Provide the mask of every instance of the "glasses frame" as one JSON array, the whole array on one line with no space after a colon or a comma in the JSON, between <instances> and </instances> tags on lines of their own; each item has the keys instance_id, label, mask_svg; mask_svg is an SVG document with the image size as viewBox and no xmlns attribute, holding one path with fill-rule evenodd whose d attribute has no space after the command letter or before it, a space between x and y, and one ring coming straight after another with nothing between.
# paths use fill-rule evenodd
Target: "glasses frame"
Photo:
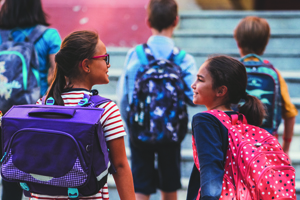
<instances>
[{"instance_id":1,"label":"glasses frame","mask_svg":"<svg viewBox=\"0 0 300 200\"><path fill-rule=\"evenodd\" d=\"M110 63L110 55L108 54L104 54L106 55L101 55L92 57L91 59L95 59L103 57L107 57L106 58L105 60L107 65L111 64Z\"/></svg>"}]
</instances>

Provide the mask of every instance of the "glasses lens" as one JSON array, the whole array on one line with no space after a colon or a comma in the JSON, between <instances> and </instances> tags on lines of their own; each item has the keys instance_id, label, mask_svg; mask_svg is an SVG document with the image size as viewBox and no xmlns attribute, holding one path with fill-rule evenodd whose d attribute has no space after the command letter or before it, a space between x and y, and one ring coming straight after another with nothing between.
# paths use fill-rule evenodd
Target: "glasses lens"
<instances>
[{"instance_id":1,"label":"glasses lens","mask_svg":"<svg viewBox=\"0 0 300 200\"><path fill-rule=\"evenodd\" d=\"M109 60L110 57L108 53L107 56L105 60L107 65L109 65L109 64L110 58Z\"/></svg>"}]
</instances>

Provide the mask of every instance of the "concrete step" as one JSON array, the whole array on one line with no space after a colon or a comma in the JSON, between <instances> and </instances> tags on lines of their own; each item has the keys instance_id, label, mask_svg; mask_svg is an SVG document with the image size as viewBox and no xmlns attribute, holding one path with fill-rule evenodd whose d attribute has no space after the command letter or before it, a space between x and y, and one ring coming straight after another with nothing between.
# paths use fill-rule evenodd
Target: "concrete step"
<instances>
[{"instance_id":1,"label":"concrete step","mask_svg":"<svg viewBox=\"0 0 300 200\"><path fill-rule=\"evenodd\" d=\"M281 49L277 50L271 49L263 55L263 58L271 61L274 66L279 70L283 71L284 70L299 70L297 66L300 62L300 50L287 50ZM203 62L210 56L215 54L219 54L228 55L236 58L240 58L238 51L235 45L234 49L228 49L222 48L214 50L208 49L200 49L196 50L188 48L184 49L194 57L196 61L196 65L200 67ZM107 50L111 56L111 69L123 69L126 55L129 49L130 48L108 47Z\"/></svg>"},{"instance_id":2,"label":"concrete step","mask_svg":"<svg viewBox=\"0 0 300 200\"><path fill-rule=\"evenodd\" d=\"M182 146L181 153L181 173L182 177L189 177L194 164L193 156L192 143L190 137L186 137L186 142L189 138L189 148L184 148ZM295 168L296 172L296 179L300 181L300 150L296 151L290 151L289 156L292 162L292 166ZM126 146L126 151L128 159L129 161L131 158L130 148ZM185 144L181 145L183 146Z\"/></svg>"},{"instance_id":3,"label":"concrete step","mask_svg":"<svg viewBox=\"0 0 300 200\"><path fill-rule=\"evenodd\" d=\"M268 21L272 31L280 29L293 30L300 30L300 11L187 11L180 13L180 20L179 29L192 29L196 30L200 29L207 30L229 30L233 31L241 19L247 16L256 16L264 18Z\"/></svg>"},{"instance_id":4,"label":"concrete step","mask_svg":"<svg viewBox=\"0 0 300 200\"><path fill-rule=\"evenodd\" d=\"M221 49L236 49L237 45L233 37L233 30L228 31L224 30L220 31L221 30L196 30L190 29L188 30L179 30L175 31L173 37L176 45L184 49L193 49L197 50L201 49L218 51ZM272 50L299 50L300 48L299 44L300 40L300 32L296 30L288 30L290 31L282 30L276 30L271 32L271 36L268 44L266 48L266 53Z\"/></svg>"}]
</instances>

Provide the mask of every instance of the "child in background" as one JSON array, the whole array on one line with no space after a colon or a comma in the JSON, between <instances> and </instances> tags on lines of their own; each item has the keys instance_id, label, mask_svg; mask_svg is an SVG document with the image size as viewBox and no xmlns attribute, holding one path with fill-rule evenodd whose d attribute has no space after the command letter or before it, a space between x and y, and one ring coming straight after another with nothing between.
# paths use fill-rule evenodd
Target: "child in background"
<instances>
[{"instance_id":1,"label":"child in background","mask_svg":"<svg viewBox=\"0 0 300 200\"><path fill-rule=\"evenodd\" d=\"M262 56L267 45L268 41L270 37L270 28L268 23L265 19L253 16L249 16L241 20L234 31L234 37L237 43L238 48L243 61L246 66L246 62L258 62L262 59L258 56ZM298 113L296 108L291 102L286 82L285 81L280 74L281 73L276 69L278 76L280 87L282 110L282 117L284 121L283 144L282 145L284 152L288 154L289 152L290 145L293 135L294 126L295 122L295 118ZM275 136L278 137L277 130L275 130ZM256 96L261 100L262 100L262 96ZM268 61L263 61L268 63Z\"/></svg>"},{"instance_id":2,"label":"child in background","mask_svg":"<svg viewBox=\"0 0 300 200\"><path fill-rule=\"evenodd\" d=\"M158 187L161 191L162 200L177 200L177 190L181 188L180 155L180 143L172 146L166 144L159 146L157 145L150 149L140 145L135 145L131 140L130 144L131 152L131 164L135 189L137 199L141 200L145 200L149 199L151 194L155 193ZM179 21L177 3L173 0L150 0L147 9L148 13L147 24L152 32L152 36L148 39L147 44L148 49L147 53L152 55L156 59L170 59L171 54L174 54L174 49L179 54L172 38L173 32ZM120 103L120 109L123 120L127 123L127 127L129 127L128 116L129 106L133 101L133 93L138 70L143 66L140 57L135 48L133 48L128 53L126 58L124 72L119 81L117 94L121 96ZM183 79L185 87L184 93L186 103L192 104L192 91L189 87L194 80L196 72L196 67L194 58L190 55L186 54L179 65L181 69L181 78ZM158 166L156 169L154 164L155 153L158 158ZM138 133L133 133L134 129L130 134L140 134Z\"/></svg>"},{"instance_id":3,"label":"child in background","mask_svg":"<svg viewBox=\"0 0 300 200\"><path fill-rule=\"evenodd\" d=\"M92 95L91 89L96 84L109 84L108 69L110 67L109 58L109 54L107 54L105 46L96 33L89 31L78 31L70 34L63 40L60 51L56 54L55 58L56 66L54 79L47 95L47 98L51 97L55 99L55 105L76 106L84 96L84 94ZM105 112L101 117L100 121L102 125L110 155L110 160L117 172L113 175L117 188L121 200L130 200L135 199L132 176L130 168L128 164L125 148L124 139L125 133L120 115L119 110L115 103L111 101L99 105L99 108L104 108ZM80 197L80 199L93 199L108 200L109 198L107 184L95 195L87 197ZM38 194L32 194L33 198L30 200L41 199L68 199L67 196L52 197ZM41 98L37 104L42 104Z\"/></svg>"}]
</instances>

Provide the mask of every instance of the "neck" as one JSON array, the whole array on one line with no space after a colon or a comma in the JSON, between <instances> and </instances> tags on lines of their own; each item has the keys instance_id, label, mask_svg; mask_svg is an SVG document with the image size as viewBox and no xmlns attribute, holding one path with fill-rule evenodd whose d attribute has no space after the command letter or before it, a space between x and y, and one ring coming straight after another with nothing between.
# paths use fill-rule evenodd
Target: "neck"
<instances>
[{"instance_id":1,"label":"neck","mask_svg":"<svg viewBox=\"0 0 300 200\"><path fill-rule=\"evenodd\" d=\"M171 27L164 29L163 30L159 32L159 31L153 28L151 28L152 35L164 36L167 37L172 38L172 37L174 30L175 27L172 27L171 25Z\"/></svg>"},{"instance_id":2,"label":"neck","mask_svg":"<svg viewBox=\"0 0 300 200\"><path fill-rule=\"evenodd\" d=\"M88 81L78 80L74 80L70 82L72 83L71 84L72 88L81 88L89 90L91 90L93 85L91 85Z\"/></svg>"},{"instance_id":3,"label":"neck","mask_svg":"<svg viewBox=\"0 0 300 200\"><path fill-rule=\"evenodd\" d=\"M213 109L224 111L233 111L231 108L224 105L217 105L213 106L207 107L207 110L215 110Z\"/></svg>"}]
</instances>

